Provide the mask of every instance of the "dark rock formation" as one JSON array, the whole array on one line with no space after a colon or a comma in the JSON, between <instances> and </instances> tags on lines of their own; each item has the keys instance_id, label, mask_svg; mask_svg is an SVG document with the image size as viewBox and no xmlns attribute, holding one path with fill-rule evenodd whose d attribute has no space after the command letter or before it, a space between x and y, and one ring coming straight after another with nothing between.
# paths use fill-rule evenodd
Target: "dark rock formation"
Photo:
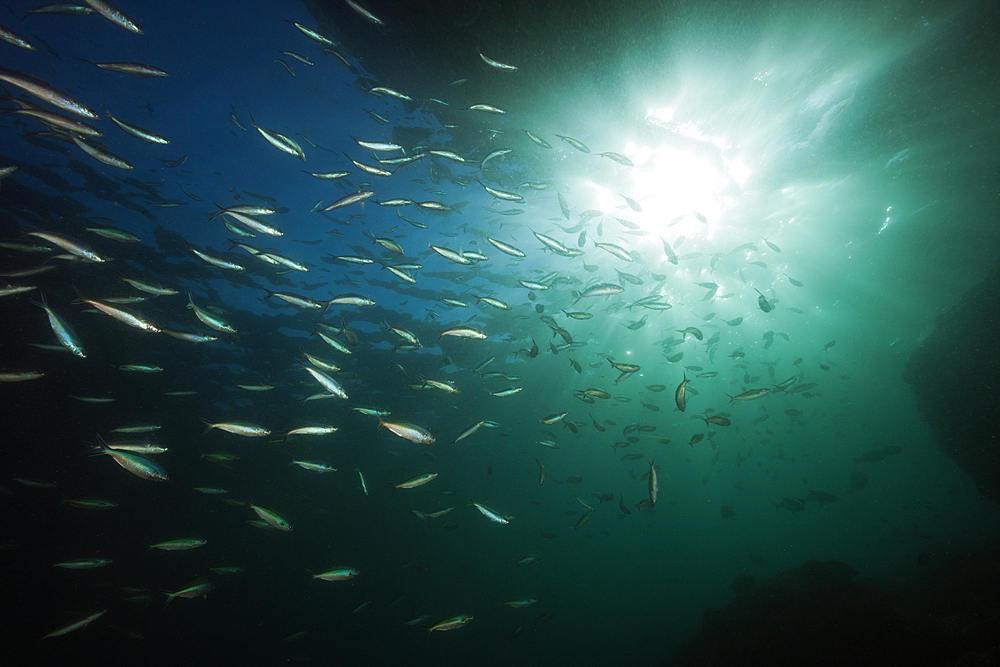
<instances>
[{"instance_id":1,"label":"dark rock formation","mask_svg":"<svg viewBox=\"0 0 1000 667\"><path fill-rule=\"evenodd\" d=\"M739 582L739 596L725 608L706 612L704 626L697 636L678 651L677 664L707 666L721 665L816 666L849 665L855 667L867 665L907 665L913 667L942 664L941 648L934 643L935 632L918 632L903 620L886 593L876 585L854 582L855 570L837 561L810 561L801 567L785 571L755 587L747 578Z\"/></svg>"},{"instance_id":2,"label":"dark rock formation","mask_svg":"<svg viewBox=\"0 0 1000 667\"><path fill-rule=\"evenodd\" d=\"M964 295L958 304L938 319L933 332L913 354L907 364L903 377L916 394L918 406L932 430L942 452L954 459L975 481L984 496L995 502L1000 502L1000 358L997 351L1000 328L1000 264L987 279Z\"/></svg>"},{"instance_id":3,"label":"dark rock formation","mask_svg":"<svg viewBox=\"0 0 1000 667\"><path fill-rule=\"evenodd\" d=\"M905 580L886 584L855 581L856 571L839 561L813 562L780 573L758 585L750 574L738 575L731 586L735 598L726 608L707 611L702 631L677 651L676 660L663 665L705 667L746 665L832 667L897 666L916 667L935 665L958 667L1000 664L1000 552L994 543L958 549L922 552L916 560L917 566Z\"/></svg>"}]
</instances>

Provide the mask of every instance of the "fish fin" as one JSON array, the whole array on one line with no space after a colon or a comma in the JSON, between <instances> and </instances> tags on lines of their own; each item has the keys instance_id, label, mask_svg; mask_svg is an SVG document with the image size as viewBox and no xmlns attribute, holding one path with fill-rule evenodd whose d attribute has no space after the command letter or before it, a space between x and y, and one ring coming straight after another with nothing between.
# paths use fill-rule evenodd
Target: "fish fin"
<instances>
[{"instance_id":1,"label":"fish fin","mask_svg":"<svg viewBox=\"0 0 1000 667\"><path fill-rule=\"evenodd\" d=\"M215 426L209 420L199 417L199 420L206 424L207 428L202 432L201 437L203 437Z\"/></svg>"}]
</instances>

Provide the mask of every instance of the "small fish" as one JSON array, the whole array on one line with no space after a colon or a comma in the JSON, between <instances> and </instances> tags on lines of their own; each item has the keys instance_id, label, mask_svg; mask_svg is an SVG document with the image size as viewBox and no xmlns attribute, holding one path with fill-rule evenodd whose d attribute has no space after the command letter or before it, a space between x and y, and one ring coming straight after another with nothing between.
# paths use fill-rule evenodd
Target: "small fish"
<instances>
[{"instance_id":1,"label":"small fish","mask_svg":"<svg viewBox=\"0 0 1000 667\"><path fill-rule=\"evenodd\" d=\"M614 161L624 166L632 167L634 165L629 158L621 154L613 152L604 152L599 154L601 157L605 157Z\"/></svg>"},{"instance_id":2,"label":"small fish","mask_svg":"<svg viewBox=\"0 0 1000 667\"><path fill-rule=\"evenodd\" d=\"M105 614L108 610L103 610L89 615L77 621L56 630L44 636L42 639L46 639L63 635L85 627Z\"/></svg>"},{"instance_id":3,"label":"small fish","mask_svg":"<svg viewBox=\"0 0 1000 667\"><path fill-rule=\"evenodd\" d=\"M730 402L737 401L749 401L759 399L771 393L771 388L758 388L745 391L735 396L725 394L730 398Z\"/></svg>"},{"instance_id":4,"label":"small fish","mask_svg":"<svg viewBox=\"0 0 1000 667\"><path fill-rule=\"evenodd\" d=\"M573 147L579 151L585 153L590 153L591 151L587 146L578 140L571 137L556 134L556 136L570 144Z\"/></svg>"},{"instance_id":5,"label":"small fish","mask_svg":"<svg viewBox=\"0 0 1000 667\"><path fill-rule=\"evenodd\" d=\"M494 60L484 55L480 52L479 54L481 58L486 64L495 69L502 71L517 71L517 67Z\"/></svg>"},{"instance_id":6,"label":"small fish","mask_svg":"<svg viewBox=\"0 0 1000 667\"><path fill-rule=\"evenodd\" d=\"M403 422L389 422L383 421L380 416L379 421L379 428L385 428L399 437L409 440L418 444L432 444L435 440L434 436L425 429L415 425Z\"/></svg>"},{"instance_id":7,"label":"small fish","mask_svg":"<svg viewBox=\"0 0 1000 667\"><path fill-rule=\"evenodd\" d=\"M169 481L169 475L159 464L127 451L121 451L110 448L98 434L99 447L93 455L108 455L124 469L139 477L152 481Z\"/></svg>"},{"instance_id":8,"label":"small fish","mask_svg":"<svg viewBox=\"0 0 1000 667\"><path fill-rule=\"evenodd\" d=\"M197 538L181 538L148 545L149 550L156 549L167 551L178 551L195 549L205 545L208 540Z\"/></svg>"},{"instance_id":9,"label":"small fish","mask_svg":"<svg viewBox=\"0 0 1000 667\"><path fill-rule=\"evenodd\" d=\"M655 506L658 495L658 480L655 465L655 460L648 463L650 467L648 478L648 487L649 503L651 507Z\"/></svg>"},{"instance_id":10,"label":"small fish","mask_svg":"<svg viewBox=\"0 0 1000 667\"><path fill-rule=\"evenodd\" d=\"M293 530L291 526L286 519L276 512L272 510L250 503L249 508L253 510L267 525L285 532L289 532Z\"/></svg>"},{"instance_id":11,"label":"small fish","mask_svg":"<svg viewBox=\"0 0 1000 667\"><path fill-rule=\"evenodd\" d=\"M492 521L503 524L508 524L510 519L515 517L501 515L489 508L476 502L470 497L469 500L470 504L474 505L481 513Z\"/></svg>"},{"instance_id":12,"label":"small fish","mask_svg":"<svg viewBox=\"0 0 1000 667\"><path fill-rule=\"evenodd\" d=\"M448 631L460 628L464 626L473 620L473 617L470 613L461 615L450 617L439 622L432 626L426 628L428 637L433 631Z\"/></svg>"},{"instance_id":13,"label":"small fish","mask_svg":"<svg viewBox=\"0 0 1000 667\"><path fill-rule=\"evenodd\" d=\"M409 489L418 487L428 483L437 477L439 473L426 473L409 479L398 484L392 484L394 488L393 491L400 488Z\"/></svg>"},{"instance_id":14,"label":"small fish","mask_svg":"<svg viewBox=\"0 0 1000 667\"><path fill-rule=\"evenodd\" d=\"M77 356L81 358L86 358L86 353L79 339L67 323L50 308L43 293L41 297L41 302L32 301L33 304L45 310L49 320L50 325L60 344Z\"/></svg>"},{"instance_id":15,"label":"small fish","mask_svg":"<svg viewBox=\"0 0 1000 667\"><path fill-rule=\"evenodd\" d=\"M245 437L263 437L271 434L271 431L261 426L247 422L224 422L212 423L207 420L203 419L201 420L207 427L203 434L204 435L213 429L217 429Z\"/></svg>"},{"instance_id":16,"label":"small fish","mask_svg":"<svg viewBox=\"0 0 1000 667\"><path fill-rule=\"evenodd\" d=\"M538 599L526 599L510 600L506 601L501 599L502 607L521 608L527 607L532 605L536 603Z\"/></svg>"},{"instance_id":17,"label":"small fish","mask_svg":"<svg viewBox=\"0 0 1000 667\"><path fill-rule=\"evenodd\" d=\"M67 569L78 570L87 569L94 569L110 565L113 561L109 558L101 558L86 558L56 563L52 566Z\"/></svg>"},{"instance_id":18,"label":"small fish","mask_svg":"<svg viewBox=\"0 0 1000 667\"><path fill-rule=\"evenodd\" d=\"M768 301L768 300L760 291L755 289L759 294L758 303L759 307L763 312L768 313L772 311L774 307L772 303Z\"/></svg>"},{"instance_id":19,"label":"small fish","mask_svg":"<svg viewBox=\"0 0 1000 667\"><path fill-rule=\"evenodd\" d=\"M687 403L686 390L688 381L685 374L682 383L675 389L675 403L677 407L681 412L685 411Z\"/></svg>"},{"instance_id":20,"label":"small fish","mask_svg":"<svg viewBox=\"0 0 1000 667\"><path fill-rule=\"evenodd\" d=\"M200 582L184 588L175 592L162 591L168 596L164 607L177 597L192 599L196 597L201 597L205 596L214 589L214 584L210 582Z\"/></svg>"},{"instance_id":21,"label":"small fish","mask_svg":"<svg viewBox=\"0 0 1000 667\"><path fill-rule=\"evenodd\" d=\"M693 327L689 327L684 330L676 330L681 333L684 338L689 334L701 342L704 338L704 334L697 328Z\"/></svg>"},{"instance_id":22,"label":"small fish","mask_svg":"<svg viewBox=\"0 0 1000 667\"><path fill-rule=\"evenodd\" d=\"M452 444L454 445L458 442L474 434L483 426L485 422L484 420L480 420L472 425L466 429L454 440Z\"/></svg>"},{"instance_id":23,"label":"small fish","mask_svg":"<svg viewBox=\"0 0 1000 667\"><path fill-rule=\"evenodd\" d=\"M337 568L317 574L313 574L312 580L318 579L326 581L343 581L352 579L360 574L360 571L352 567L340 567L342 568Z\"/></svg>"}]
</instances>

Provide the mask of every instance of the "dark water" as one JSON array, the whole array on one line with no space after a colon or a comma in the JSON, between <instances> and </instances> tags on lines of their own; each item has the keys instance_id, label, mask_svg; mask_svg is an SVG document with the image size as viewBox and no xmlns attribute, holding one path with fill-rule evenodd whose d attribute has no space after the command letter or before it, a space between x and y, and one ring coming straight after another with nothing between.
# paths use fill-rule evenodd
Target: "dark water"
<instances>
[{"instance_id":1,"label":"dark water","mask_svg":"<svg viewBox=\"0 0 1000 667\"><path fill-rule=\"evenodd\" d=\"M944 312L996 261L996 16L986 3L880 7L678 4L366 3L386 25L371 24L345 4L256 2L121 5L146 34L134 34L98 15L27 15L11 4L0 23L36 46L33 52L4 43L2 66L39 79L97 111L106 149L134 166L130 171L100 163L26 114L4 113L0 165L18 168L0 183L4 242L43 244L25 231L58 232L114 260L100 264L2 248L3 272L53 265L46 273L0 280L38 290L3 299L2 369L44 371L42 379L0 385L3 403L3 551L6 648L20 662L43 663L342 664L659 664L699 629L704 611L730 602L738 575L763 580L811 559L844 561L866 580L905 581L928 549L975 550L995 539L999 512L935 446L900 375L908 357ZM154 281L179 292L128 306L161 327L212 333L185 305L212 306L240 333L199 345L129 327L74 300L141 295L120 277ZM87 448L101 434L134 423L153 424L168 482L142 480ZM213 204L269 206L282 237L237 238L215 217ZM322 389L298 364L300 348L337 364L348 399L305 399ZM29 303L41 293L81 340L87 358L31 345L57 343L43 311ZM432 446L403 441L349 406L383 409L436 435ZM301 311L264 290L324 300L351 292L377 304ZM314 337L315 323L349 328L360 341L346 356ZM202 421L253 421L273 433L257 439L204 429ZM308 273L270 265L229 244L229 238L302 262ZM352 163L423 154L388 177L366 175ZM171 76L141 79L82 61L154 64ZM250 113L261 126L296 140L306 160L276 150L251 125ZM430 633L402 622L425 614L427 626L462 613L475 618L460 630ZM281 513L293 531L254 527L248 501ZM113 126L106 113L170 139L167 145L146 144ZM208 540L190 552L149 550L146 544L180 538ZM165 595L202 580L215 586L206 598L165 600ZM343 566L361 571L347 582L310 581L310 573ZM429 244L488 256L461 266L428 249ZM106 557L114 563L88 571L53 568L53 562ZM325 213L316 211L352 192L371 189L371 200ZM42 640L49 633L102 609L108 612L83 630ZM376 204L394 198L444 203L446 212ZM113 226L138 235L139 243L114 241L84 228ZM281 437L311 423L337 426L334 435ZM422 264L408 285L378 264ZM241 264L242 272L205 265L190 248ZM422 348L406 351L384 323L416 334ZM326 34L347 65L289 22ZM391 491L391 485L431 471L439 476L423 487ZM327 462L338 471L323 475L290 465L291 459ZM113 510L79 509L63 499L112 499ZM482 330L486 341L438 335L458 325ZM576 297L597 282L621 286L621 294ZM352 140L399 143L404 149L374 154ZM648 460L658 467L659 498L648 503ZM773 390L761 399L729 403L728 397L756 387ZM496 524L468 504L470 498L512 519ZM501 253L486 236L520 248L523 260ZM495 200L482 186L523 196L523 203ZM673 392L689 379L686 411L677 410ZM457 395L426 387L423 378L455 383ZM351 171L343 180L320 180L302 172ZM371 241L372 235L400 243L402 257ZM393 88L412 100L369 94L376 85ZM532 231L556 239L567 251L546 249ZM10 84L7 94L56 110ZM121 371L123 363L158 366L155 373ZM458 434L479 421L491 422L454 446ZM212 463L204 454L238 454L231 464ZM366 266L331 259L343 255L371 257ZM516 598L538 600L524 609L500 605ZM476 297L500 298L511 309L497 310ZM622 377L608 360L641 368ZM225 496L198 493L193 487L223 487ZM629 262L594 243L623 247ZM422 522L416 512L452 511ZM519 69L490 67L479 54ZM505 115L467 108L488 103ZM210 568L244 567L228 577ZM454 151L464 163L427 150ZM529 291L517 279L550 286ZM497 148L512 151L480 165Z\"/></svg>"}]
</instances>

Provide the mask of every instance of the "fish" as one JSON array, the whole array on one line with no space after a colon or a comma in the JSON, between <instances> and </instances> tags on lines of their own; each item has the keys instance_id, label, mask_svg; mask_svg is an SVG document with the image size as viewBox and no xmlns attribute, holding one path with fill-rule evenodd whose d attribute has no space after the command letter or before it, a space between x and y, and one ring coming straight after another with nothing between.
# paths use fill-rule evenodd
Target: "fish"
<instances>
[{"instance_id":1,"label":"fish","mask_svg":"<svg viewBox=\"0 0 1000 667\"><path fill-rule=\"evenodd\" d=\"M485 516L494 522L502 524L508 524L510 520L515 517L509 516L504 516L485 506L476 502L470 497L469 499L469 503L474 506Z\"/></svg>"},{"instance_id":2,"label":"fish","mask_svg":"<svg viewBox=\"0 0 1000 667\"><path fill-rule=\"evenodd\" d=\"M689 382L684 374L682 383L679 384L675 391L675 403L678 409L682 412L686 410L687 400L686 391L688 382Z\"/></svg>"},{"instance_id":3,"label":"fish","mask_svg":"<svg viewBox=\"0 0 1000 667\"><path fill-rule=\"evenodd\" d=\"M539 468L538 484L541 485L544 483L545 477L545 468L543 464L536 458L536 463L538 464Z\"/></svg>"},{"instance_id":4,"label":"fish","mask_svg":"<svg viewBox=\"0 0 1000 667\"><path fill-rule=\"evenodd\" d=\"M755 289L759 294L758 301L758 305L761 310L766 313L771 312L774 306L760 291Z\"/></svg>"},{"instance_id":5,"label":"fish","mask_svg":"<svg viewBox=\"0 0 1000 667\"><path fill-rule=\"evenodd\" d=\"M613 152L605 152L598 154L602 157L605 157L614 161L624 166L632 167L634 165L629 158L619 153Z\"/></svg>"},{"instance_id":6,"label":"fish","mask_svg":"<svg viewBox=\"0 0 1000 667\"><path fill-rule=\"evenodd\" d=\"M386 25L383 21L369 11L353 0L345 0L348 5L357 13L366 20L376 25L382 26Z\"/></svg>"},{"instance_id":7,"label":"fish","mask_svg":"<svg viewBox=\"0 0 1000 667\"><path fill-rule=\"evenodd\" d=\"M799 512L805 510L805 503L803 500L795 498L783 498L780 503L775 503L772 501L776 508L776 512L783 508L787 509L793 513Z\"/></svg>"},{"instance_id":8,"label":"fish","mask_svg":"<svg viewBox=\"0 0 1000 667\"><path fill-rule=\"evenodd\" d=\"M87 261L95 263L104 263L110 261L110 258L100 255L85 245L74 239L64 235L51 232L37 231L32 231L25 234L25 236L33 236L44 240L70 253Z\"/></svg>"},{"instance_id":9,"label":"fish","mask_svg":"<svg viewBox=\"0 0 1000 667\"><path fill-rule=\"evenodd\" d=\"M352 579L360 575L360 571L352 567L340 567L316 574L309 572L313 575L311 580L319 579L325 581L344 581Z\"/></svg>"},{"instance_id":10,"label":"fish","mask_svg":"<svg viewBox=\"0 0 1000 667\"><path fill-rule=\"evenodd\" d=\"M379 428L385 428L394 434L402 438L409 440L418 444L432 444L435 440L434 436L424 428L409 423L401 422L386 422L379 417Z\"/></svg>"},{"instance_id":11,"label":"fish","mask_svg":"<svg viewBox=\"0 0 1000 667\"><path fill-rule=\"evenodd\" d=\"M567 142L573 147L579 151L585 153L590 153L591 151L586 145L578 140L571 137L556 134L557 137Z\"/></svg>"},{"instance_id":12,"label":"fish","mask_svg":"<svg viewBox=\"0 0 1000 667\"><path fill-rule=\"evenodd\" d=\"M179 597L191 599L198 597L203 597L213 590L215 586L212 582L199 582L186 587L174 592L162 591L168 597L163 607L166 607L174 598Z\"/></svg>"},{"instance_id":13,"label":"fish","mask_svg":"<svg viewBox=\"0 0 1000 667\"><path fill-rule=\"evenodd\" d=\"M465 338L477 340L484 340L488 337L484 332L470 327L455 327L438 333L440 338L446 336L452 336L460 338Z\"/></svg>"},{"instance_id":14,"label":"fish","mask_svg":"<svg viewBox=\"0 0 1000 667\"><path fill-rule=\"evenodd\" d=\"M323 473L335 472L338 470L327 463L316 461L293 460L288 465L295 465L309 471Z\"/></svg>"},{"instance_id":15,"label":"fish","mask_svg":"<svg viewBox=\"0 0 1000 667\"><path fill-rule=\"evenodd\" d=\"M460 615L454 616L445 619L429 627L425 626L427 631L427 636L436 631L448 631L457 629L463 627L472 621L474 617L470 614L464 614Z\"/></svg>"},{"instance_id":16,"label":"fish","mask_svg":"<svg viewBox=\"0 0 1000 667\"><path fill-rule=\"evenodd\" d=\"M624 288L618 285L609 283L601 283L588 288L581 292L572 292L576 298L574 304L583 298L598 296L608 296L624 292Z\"/></svg>"},{"instance_id":17,"label":"fish","mask_svg":"<svg viewBox=\"0 0 1000 667\"><path fill-rule=\"evenodd\" d=\"M612 243L599 243L595 242L595 246L604 250L624 261L633 263L634 259L630 253L622 247Z\"/></svg>"},{"instance_id":18,"label":"fish","mask_svg":"<svg viewBox=\"0 0 1000 667\"><path fill-rule=\"evenodd\" d=\"M204 546L208 541L200 538L178 538L180 539L169 540L153 544L147 545L150 550L157 549L167 551L177 551L190 550Z\"/></svg>"},{"instance_id":19,"label":"fish","mask_svg":"<svg viewBox=\"0 0 1000 667\"><path fill-rule=\"evenodd\" d=\"M98 449L91 455L108 455L123 468L133 474L146 480L162 482L169 481L169 475L159 464L127 451L116 450L108 446L98 434Z\"/></svg>"},{"instance_id":20,"label":"fish","mask_svg":"<svg viewBox=\"0 0 1000 667\"><path fill-rule=\"evenodd\" d=\"M33 304L45 310L49 320L50 325L59 343L75 355L81 358L86 358L86 353L78 337L64 320L60 317L49 307L44 294L41 294L41 302L32 301Z\"/></svg>"},{"instance_id":21,"label":"fish","mask_svg":"<svg viewBox=\"0 0 1000 667\"><path fill-rule=\"evenodd\" d=\"M627 204L633 211L638 212L642 212L642 208L640 204L635 200L624 195L619 195L625 200Z\"/></svg>"},{"instance_id":22,"label":"fish","mask_svg":"<svg viewBox=\"0 0 1000 667\"><path fill-rule=\"evenodd\" d=\"M458 442L474 434L483 426L485 422L484 420L480 420L467 428L452 442L453 447Z\"/></svg>"},{"instance_id":23,"label":"fish","mask_svg":"<svg viewBox=\"0 0 1000 667\"><path fill-rule=\"evenodd\" d=\"M512 256L522 258L526 256L524 252L514 246L500 241L487 236L485 239L500 251Z\"/></svg>"},{"instance_id":24,"label":"fish","mask_svg":"<svg viewBox=\"0 0 1000 667\"><path fill-rule=\"evenodd\" d=\"M330 394L343 400L348 400L348 395L337 381L332 378L328 375L317 369L306 365L299 362L299 365L305 370Z\"/></svg>"},{"instance_id":25,"label":"fish","mask_svg":"<svg viewBox=\"0 0 1000 667\"><path fill-rule=\"evenodd\" d=\"M409 489L418 487L428 483L437 477L439 473L426 473L414 477L397 484L389 483L394 487L393 491L400 488Z\"/></svg>"},{"instance_id":26,"label":"fish","mask_svg":"<svg viewBox=\"0 0 1000 667\"><path fill-rule=\"evenodd\" d=\"M345 196L337 200L328 206L319 210L323 212L334 210L362 202L373 196L376 192L372 191L361 190Z\"/></svg>"},{"instance_id":27,"label":"fish","mask_svg":"<svg viewBox=\"0 0 1000 667\"><path fill-rule=\"evenodd\" d=\"M78 101L39 80L16 71L0 68L0 81L4 82L19 88L32 95L61 109L85 118L96 120L100 118L98 114Z\"/></svg>"},{"instance_id":28,"label":"fish","mask_svg":"<svg viewBox=\"0 0 1000 667\"><path fill-rule=\"evenodd\" d=\"M90 6L97 13L120 26L132 32L139 34L144 34L142 30L127 16L116 7L105 0L85 0L86 4Z\"/></svg>"},{"instance_id":29,"label":"fish","mask_svg":"<svg viewBox=\"0 0 1000 667\"><path fill-rule=\"evenodd\" d=\"M694 327L689 327L683 330L676 330L681 333L684 338L690 334L696 339L700 341L704 340L704 335L698 328Z\"/></svg>"},{"instance_id":30,"label":"fish","mask_svg":"<svg viewBox=\"0 0 1000 667\"><path fill-rule=\"evenodd\" d=\"M478 181L486 191L488 193L497 199L505 201L510 201L523 204L524 200L522 196L516 193L507 192L493 188L484 184L480 181Z\"/></svg>"},{"instance_id":31,"label":"fish","mask_svg":"<svg viewBox=\"0 0 1000 667\"><path fill-rule=\"evenodd\" d=\"M259 425L248 422L235 421L233 422L221 422L213 423L204 419L200 419L207 427L202 435L206 434L213 429L218 429L230 433L246 437L263 437L271 434L271 431Z\"/></svg>"},{"instance_id":32,"label":"fish","mask_svg":"<svg viewBox=\"0 0 1000 667\"><path fill-rule=\"evenodd\" d=\"M269 526L285 532L290 532L294 529L285 518L273 510L256 505L251 502L247 505L251 509Z\"/></svg>"},{"instance_id":33,"label":"fish","mask_svg":"<svg viewBox=\"0 0 1000 667\"><path fill-rule=\"evenodd\" d=\"M771 388L757 388L755 389L748 390L734 396L726 394L730 399L730 403L736 401L749 401L759 399L771 393Z\"/></svg>"},{"instance_id":34,"label":"fish","mask_svg":"<svg viewBox=\"0 0 1000 667\"><path fill-rule=\"evenodd\" d=\"M67 561L53 564L53 567L57 567L65 569L79 570L86 569L94 569L110 565L113 561L109 558L86 558Z\"/></svg>"},{"instance_id":35,"label":"fish","mask_svg":"<svg viewBox=\"0 0 1000 667\"><path fill-rule=\"evenodd\" d=\"M121 169L133 169L132 165L116 155L107 150L101 145L84 140L83 135L72 133L70 138L82 151L99 162Z\"/></svg>"},{"instance_id":36,"label":"fish","mask_svg":"<svg viewBox=\"0 0 1000 667\"><path fill-rule=\"evenodd\" d=\"M496 115L504 115L508 112L500 108L488 104L478 103L466 108L467 111L482 111Z\"/></svg>"},{"instance_id":37,"label":"fish","mask_svg":"<svg viewBox=\"0 0 1000 667\"><path fill-rule=\"evenodd\" d=\"M108 113L107 117L121 129L127 133L147 143L163 145L170 144L169 140L149 130L144 129L126 122Z\"/></svg>"},{"instance_id":38,"label":"fish","mask_svg":"<svg viewBox=\"0 0 1000 667\"><path fill-rule=\"evenodd\" d=\"M63 635L85 627L105 614L108 610L101 610L60 628L42 637L42 640Z\"/></svg>"},{"instance_id":39,"label":"fish","mask_svg":"<svg viewBox=\"0 0 1000 667\"><path fill-rule=\"evenodd\" d=\"M515 66L500 62L487 57L481 51L479 54L481 59L492 68L501 71L513 72L519 69Z\"/></svg>"},{"instance_id":40,"label":"fish","mask_svg":"<svg viewBox=\"0 0 1000 667\"><path fill-rule=\"evenodd\" d=\"M669 243L662 237L660 237L662 242L663 248L668 260L671 264L678 265L678 258L674 251L671 247Z\"/></svg>"},{"instance_id":41,"label":"fish","mask_svg":"<svg viewBox=\"0 0 1000 667\"><path fill-rule=\"evenodd\" d=\"M648 475L648 489L649 503L651 507L655 506L658 495L658 483L657 472L655 466L655 459L648 462L650 467Z\"/></svg>"}]
</instances>

